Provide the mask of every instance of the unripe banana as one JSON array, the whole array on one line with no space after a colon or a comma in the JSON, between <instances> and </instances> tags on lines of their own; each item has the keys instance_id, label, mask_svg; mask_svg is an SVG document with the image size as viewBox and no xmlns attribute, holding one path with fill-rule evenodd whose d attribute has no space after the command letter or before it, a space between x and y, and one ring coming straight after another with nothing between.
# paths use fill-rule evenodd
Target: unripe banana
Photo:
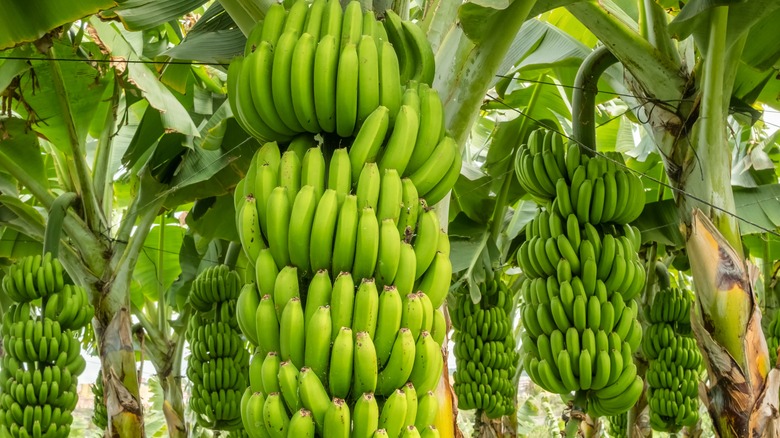
<instances>
[{"instance_id":1,"label":"unripe banana","mask_svg":"<svg viewBox=\"0 0 780 438\"><path fill-rule=\"evenodd\" d=\"M321 130L318 123L314 101L314 68L315 56L318 43L317 36L306 32L298 40L293 51L290 83L291 87L291 103L298 122L306 131L317 134Z\"/></svg>"},{"instance_id":2,"label":"unripe banana","mask_svg":"<svg viewBox=\"0 0 780 438\"><path fill-rule=\"evenodd\" d=\"M279 338L281 359L291 361L298 368L303 367L304 363L305 341L305 336L304 315L299 297L293 297L285 306L281 316L280 325L280 336Z\"/></svg>"},{"instance_id":3,"label":"unripe banana","mask_svg":"<svg viewBox=\"0 0 780 438\"><path fill-rule=\"evenodd\" d=\"M300 370L299 377L299 394L301 402L305 408L312 412L316 424L317 430L321 431L324 423L324 418L330 404L330 400L326 391L322 383L316 375L311 369L305 367Z\"/></svg>"},{"instance_id":4,"label":"unripe banana","mask_svg":"<svg viewBox=\"0 0 780 438\"><path fill-rule=\"evenodd\" d=\"M416 276L418 279L423 276L436 255L436 250L440 234L439 229L439 220L435 211L430 209L423 212L419 217L419 223L417 229L417 234L413 243L417 261L416 272Z\"/></svg>"},{"instance_id":5,"label":"unripe banana","mask_svg":"<svg viewBox=\"0 0 780 438\"><path fill-rule=\"evenodd\" d=\"M256 313L260 300L260 296L254 283L247 283L242 289L236 304L236 317L241 330L250 342L254 345L258 345L256 319Z\"/></svg>"},{"instance_id":6,"label":"unripe banana","mask_svg":"<svg viewBox=\"0 0 780 438\"><path fill-rule=\"evenodd\" d=\"M293 266L286 266L278 273L274 288L273 302L275 306L277 315L280 320L286 306L291 299L300 297L300 293L298 279L298 269Z\"/></svg>"},{"instance_id":7,"label":"unripe banana","mask_svg":"<svg viewBox=\"0 0 780 438\"><path fill-rule=\"evenodd\" d=\"M279 183L281 187L285 187L286 189L289 205L292 206L296 198L301 187L301 163L302 159L292 150L288 150L281 156L279 175ZM268 212L272 211L269 204Z\"/></svg>"},{"instance_id":8,"label":"unripe banana","mask_svg":"<svg viewBox=\"0 0 780 438\"><path fill-rule=\"evenodd\" d=\"M363 24L363 16L360 2L353 0L346 4L344 11L342 25L341 47L343 51L349 43L358 45L362 34Z\"/></svg>"},{"instance_id":9,"label":"unripe banana","mask_svg":"<svg viewBox=\"0 0 780 438\"><path fill-rule=\"evenodd\" d=\"M448 256L440 252L437 252L432 265L428 270L417 288L426 294L430 299L433 307L437 308L443 304L446 298L452 274L452 265Z\"/></svg>"},{"instance_id":10,"label":"unripe banana","mask_svg":"<svg viewBox=\"0 0 780 438\"><path fill-rule=\"evenodd\" d=\"M314 62L314 71L318 73L314 75L314 103L318 125L326 132L332 133L336 131L337 82L340 48L339 50L341 8L337 0L329 0L325 15L325 19L332 18L338 20L338 30L327 22L323 22L323 35L317 46ZM332 32L337 32L336 36Z\"/></svg>"},{"instance_id":11,"label":"unripe banana","mask_svg":"<svg viewBox=\"0 0 780 438\"><path fill-rule=\"evenodd\" d=\"M414 151L408 165L407 171L411 174L413 174L424 165L429 165L426 163L438 161L436 158L438 154L434 151L439 147L444 130L444 111L442 101L436 89L431 87L427 84L421 83L418 89L421 104L420 111L421 120ZM444 167L444 160L439 164L445 172L448 167Z\"/></svg>"},{"instance_id":12,"label":"unripe banana","mask_svg":"<svg viewBox=\"0 0 780 438\"><path fill-rule=\"evenodd\" d=\"M390 122L393 124L400 108L403 91L401 87L399 61L391 43L384 39L379 48L379 55L380 67L379 72L380 78L379 82L380 86L380 104L389 110Z\"/></svg>"},{"instance_id":13,"label":"unripe banana","mask_svg":"<svg viewBox=\"0 0 780 438\"><path fill-rule=\"evenodd\" d=\"M381 224L379 242L378 255L375 278L380 286L393 284L399 267L401 254L401 239L395 223L392 219L388 218L382 220Z\"/></svg>"},{"instance_id":14,"label":"unripe banana","mask_svg":"<svg viewBox=\"0 0 780 438\"><path fill-rule=\"evenodd\" d=\"M340 209L337 221L336 228L335 241L333 249L332 264L332 269L334 273L346 272L351 270L353 266L356 246L359 217L358 203L356 195L347 195Z\"/></svg>"},{"instance_id":15,"label":"unripe banana","mask_svg":"<svg viewBox=\"0 0 780 438\"><path fill-rule=\"evenodd\" d=\"M407 105L402 105L397 115L393 129L386 146L379 160L379 168L382 173L387 169L396 169L399 175L406 175L405 171L413 151L419 127L419 114L415 109Z\"/></svg>"},{"instance_id":16,"label":"unripe banana","mask_svg":"<svg viewBox=\"0 0 780 438\"><path fill-rule=\"evenodd\" d=\"M273 62L271 74L272 94L275 109L282 121L289 130L295 132L300 132L304 131L294 112L292 100L291 76L293 55L294 51L299 35L299 31L292 29L283 32L274 48Z\"/></svg>"},{"instance_id":17,"label":"unripe banana","mask_svg":"<svg viewBox=\"0 0 780 438\"><path fill-rule=\"evenodd\" d=\"M323 429L323 436L338 438L350 438L350 429L351 423L349 407L343 399L334 398L331 403L325 415Z\"/></svg>"},{"instance_id":18,"label":"unripe banana","mask_svg":"<svg viewBox=\"0 0 780 438\"><path fill-rule=\"evenodd\" d=\"M290 263L288 247L288 234L292 204L289 199L288 188L284 187L277 187L272 192L269 198L267 212L269 248L278 269L282 269ZM288 151L283 157L288 155Z\"/></svg>"},{"instance_id":19,"label":"unripe banana","mask_svg":"<svg viewBox=\"0 0 780 438\"><path fill-rule=\"evenodd\" d=\"M331 301L332 285L328 270L323 269L316 272L309 285L307 293L305 311L305 324L308 325L311 318L318 310L320 306L329 306Z\"/></svg>"},{"instance_id":20,"label":"unripe banana","mask_svg":"<svg viewBox=\"0 0 780 438\"><path fill-rule=\"evenodd\" d=\"M363 279L355 295L354 310L352 321L352 327L355 332L367 332L372 339L374 339L378 315L379 299L377 287L373 277L367 279Z\"/></svg>"},{"instance_id":21,"label":"unripe banana","mask_svg":"<svg viewBox=\"0 0 780 438\"><path fill-rule=\"evenodd\" d=\"M420 207L421 205L417 189L413 182L407 177L402 180L402 202L400 215L398 221L398 227L402 237L406 242L411 242L416 229Z\"/></svg>"},{"instance_id":22,"label":"unripe banana","mask_svg":"<svg viewBox=\"0 0 780 438\"><path fill-rule=\"evenodd\" d=\"M396 389L390 394L381 410L379 421L379 427L387 431L388 436L399 437L406 416L407 406L406 395L402 390Z\"/></svg>"},{"instance_id":23,"label":"unripe banana","mask_svg":"<svg viewBox=\"0 0 780 438\"><path fill-rule=\"evenodd\" d=\"M307 185L302 187L297 196L293 205L290 220L288 236L288 246L290 257L290 262L300 270L304 274L310 271L310 239L312 227L317 204L316 191L312 185Z\"/></svg>"},{"instance_id":24,"label":"unripe banana","mask_svg":"<svg viewBox=\"0 0 780 438\"><path fill-rule=\"evenodd\" d=\"M352 183L352 168L349 153L346 148L339 148L334 151L330 161L328 172L328 181L327 188L336 191L337 195L339 208L341 207L346 196L350 194Z\"/></svg>"},{"instance_id":25,"label":"unripe banana","mask_svg":"<svg viewBox=\"0 0 780 438\"><path fill-rule=\"evenodd\" d=\"M338 334L333 342L333 346L331 352L331 356L328 382L330 391L335 397L344 398L348 395L352 381L353 362L354 352L354 342L351 328L347 327L341 327Z\"/></svg>"},{"instance_id":26,"label":"unripe banana","mask_svg":"<svg viewBox=\"0 0 780 438\"><path fill-rule=\"evenodd\" d=\"M393 286L385 286L379 297L379 306L377 323L377 327L374 340L378 362L381 368L385 365L390 355L399 328L400 330L403 311L403 303L400 295L397 289Z\"/></svg>"},{"instance_id":27,"label":"unripe banana","mask_svg":"<svg viewBox=\"0 0 780 438\"><path fill-rule=\"evenodd\" d=\"M351 327L355 296L355 287L354 282L350 273L345 271L340 273L334 282L331 295L331 314L333 330L331 336L333 341L339 333L342 327Z\"/></svg>"},{"instance_id":28,"label":"unripe banana","mask_svg":"<svg viewBox=\"0 0 780 438\"><path fill-rule=\"evenodd\" d=\"M414 387L422 393L435 389L441 376L444 365L440 347L433 339L428 332L423 331L418 340L415 349L415 359L413 369L409 379L414 385Z\"/></svg>"},{"instance_id":29,"label":"unripe banana","mask_svg":"<svg viewBox=\"0 0 780 438\"><path fill-rule=\"evenodd\" d=\"M328 376L328 369L330 361L332 324L329 306L320 306L306 325L306 333L304 359L305 366L310 367L317 375L321 381L326 381Z\"/></svg>"},{"instance_id":30,"label":"unripe banana","mask_svg":"<svg viewBox=\"0 0 780 438\"><path fill-rule=\"evenodd\" d=\"M372 393L365 393L360 396L355 403L353 417L353 423L352 438L371 438L378 428L379 420L379 408L376 399Z\"/></svg>"},{"instance_id":31,"label":"unripe banana","mask_svg":"<svg viewBox=\"0 0 780 438\"><path fill-rule=\"evenodd\" d=\"M377 43L372 36L363 35L360 39L357 48L359 65L358 82L358 91L357 122L358 126L362 125L363 121L380 105L380 88L379 55L377 47Z\"/></svg>"},{"instance_id":32,"label":"unripe banana","mask_svg":"<svg viewBox=\"0 0 780 438\"><path fill-rule=\"evenodd\" d=\"M378 363L375 348L371 338L367 332L358 332L355 336L354 363L353 368L352 394L354 396L365 393L373 393L377 387L378 377Z\"/></svg>"},{"instance_id":33,"label":"unripe banana","mask_svg":"<svg viewBox=\"0 0 780 438\"><path fill-rule=\"evenodd\" d=\"M355 280L359 280L373 277L374 272L378 255L379 227L376 216L373 208L367 207L362 209L358 223L357 236L357 242L354 263L352 268L352 272Z\"/></svg>"},{"instance_id":34,"label":"unripe banana","mask_svg":"<svg viewBox=\"0 0 780 438\"><path fill-rule=\"evenodd\" d=\"M431 391L422 394L418 390L418 398L417 413L415 421L415 426L419 429L424 429L435 422L439 407L438 397Z\"/></svg>"},{"instance_id":35,"label":"unripe banana","mask_svg":"<svg viewBox=\"0 0 780 438\"><path fill-rule=\"evenodd\" d=\"M301 408L301 405L298 392L299 388L298 381L299 372L292 362L288 361L279 363L278 378L278 385L286 406L287 406L289 412L295 412Z\"/></svg>"},{"instance_id":36,"label":"unripe banana","mask_svg":"<svg viewBox=\"0 0 780 438\"><path fill-rule=\"evenodd\" d=\"M339 57L336 84L336 132L341 137L352 137L357 122L358 100L359 62L356 43L348 42L343 48Z\"/></svg>"},{"instance_id":37,"label":"unripe banana","mask_svg":"<svg viewBox=\"0 0 780 438\"><path fill-rule=\"evenodd\" d=\"M391 114L387 106L378 106L367 116L358 131L349 150L349 156L351 164L352 178L356 181L363 170L366 163L371 163L375 162L387 133Z\"/></svg>"},{"instance_id":38,"label":"unripe banana","mask_svg":"<svg viewBox=\"0 0 780 438\"><path fill-rule=\"evenodd\" d=\"M278 353L274 351L270 351L266 356L261 365L261 372L263 391L265 394L269 394L273 392L280 392L279 381L278 377L279 371L282 361Z\"/></svg>"},{"instance_id":39,"label":"unripe banana","mask_svg":"<svg viewBox=\"0 0 780 438\"><path fill-rule=\"evenodd\" d=\"M331 266L334 238L336 233L336 229L339 206L338 199L338 195L335 190L327 189L317 205L312 225L310 244L310 264L312 271L331 268Z\"/></svg>"},{"instance_id":40,"label":"unripe banana","mask_svg":"<svg viewBox=\"0 0 780 438\"><path fill-rule=\"evenodd\" d=\"M381 183L381 178L379 169L376 163L366 163L360 173L356 188L356 193L358 204L358 208L362 209L368 207L370 207L375 210L377 209Z\"/></svg>"},{"instance_id":41,"label":"unripe banana","mask_svg":"<svg viewBox=\"0 0 780 438\"><path fill-rule=\"evenodd\" d=\"M240 212L241 219L239 222L240 227L238 231L242 246L252 264L257 258L260 250L266 247L262 235L254 196L250 195L246 197Z\"/></svg>"},{"instance_id":42,"label":"unripe banana","mask_svg":"<svg viewBox=\"0 0 780 438\"><path fill-rule=\"evenodd\" d=\"M416 270L417 266L416 259L416 254L413 246L406 242L401 242L398 268L394 280L395 285L401 295L404 296L411 294L414 289L414 285L416 278Z\"/></svg>"},{"instance_id":43,"label":"unripe banana","mask_svg":"<svg viewBox=\"0 0 780 438\"><path fill-rule=\"evenodd\" d=\"M263 418L265 426L271 437L278 438L287 438L287 429L290 421L279 393L275 392L268 395L266 398L263 408Z\"/></svg>"},{"instance_id":44,"label":"unripe banana","mask_svg":"<svg viewBox=\"0 0 780 438\"><path fill-rule=\"evenodd\" d=\"M376 393L384 396L388 396L397 388L399 388L408 380L413 368L415 360L415 343L414 338L410 330L402 327L399 331L390 356L385 366L378 374Z\"/></svg>"},{"instance_id":45,"label":"unripe banana","mask_svg":"<svg viewBox=\"0 0 780 438\"><path fill-rule=\"evenodd\" d=\"M313 438L315 437L315 424L312 413L305 409L299 409L292 417L288 426L288 437Z\"/></svg>"}]
</instances>

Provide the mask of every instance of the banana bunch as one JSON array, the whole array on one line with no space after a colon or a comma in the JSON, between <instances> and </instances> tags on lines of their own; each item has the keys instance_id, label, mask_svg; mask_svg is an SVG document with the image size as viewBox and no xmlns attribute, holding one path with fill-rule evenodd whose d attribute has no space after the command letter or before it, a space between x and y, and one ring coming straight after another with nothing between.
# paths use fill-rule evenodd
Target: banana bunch
<instances>
[{"instance_id":1,"label":"banana bunch","mask_svg":"<svg viewBox=\"0 0 780 438\"><path fill-rule=\"evenodd\" d=\"M454 387L460 409L482 409L490 419L512 414L515 407L516 388L513 382L518 359L509 313L513 306L513 298L509 290L498 278L486 284L481 284L482 298L478 304L473 303L467 290L461 290L456 295L456 304L451 310L452 320L455 331L453 339L455 344L454 351L457 367L454 376Z\"/></svg>"},{"instance_id":2,"label":"banana bunch","mask_svg":"<svg viewBox=\"0 0 780 438\"><path fill-rule=\"evenodd\" d=\"M197 415L196 419L202 427L230 431L235 431L241 427L241 396L248 385L249 354L238 329L239 325L236 319L237 298L239 293L240 280L237 273L231 270L225 265L219 265L207 269L200 273L193 283L190 300L196 311L190 319L187 331L187 339L190 345L191 354L189 358L186 373L193 385L190 407Z\"/></svg>"},{"instance_id":3,"label":"banana bunch","mask_svg":"<svg viewBox=\"0 0 780 438\"><path fill-rule=\"evenodd\" d=\"M57 258L53 258L50 252L43 256L39 255L24 257L9 267L8 273L3 279L2 285L5 292L13 301L21 303L33 301L50 295L63 289L64 283L63 267Z\"/></svg>"},{"instance_id":4,"label":"banana bunch","mask_svg":"<svg viewBox=\"0 0 780 438\"><path fill-rule=\"evenodd\" d=\"M628 427L627 412L618 415L607 417L608 431L609 437L614 438L627 438L628 435L627 430Z\"/></svg>"},{"instance_id":5,"label":"banana bunch","mask_svg":"<svg viewBox=\"0 0 780 438\"><path fill-rule=\"evenodd\" d=\"M434 55L422 29L387 10L384 22L378 22L371 12L363 13L359 1L349 2L343 10L338 0L316 0L310 4L303 0L297 0L287 12L281 4L271 6L263 20L257 24L248 37L244 57L233 61L228 72L228 92L233 114L245 130L263 142L277 141L286 142L299 133L335 133L344 138L351 137L357 129L377 107L384 106L394 118L401 107L404 88L411 81L431 86L435 71Z\"/></svg>"},{"instance_id":6,"label":"banana bunch","mask_svg":"<svg viewBox=\"0 0 780 438\"><path fill-rule=\"evenodd\" d=\"M647 393L650 410L650 425L654 430L675 433L685 426L694 425L698 420L698 388L701 377L702 357L695 340L691 335L690 320L690 309L694 299L691 291L670 287L665 284L656 295L647 313L649 325L646 330L642 344L643 350L649 362L646 378L648 385Z\"/></svg>"},{"instance_id":7,"label":"banana bunch","mask_svg":"<svg viewBox=\"0 0 780 438\"><path fill-rule=\"evenodd\" d=\"M86 290L82 286L66 284L58 292L52 293L44 303L42 307L42 312L44 317L57 321L62 329L67 329L77 331L87 326L94 316L94 308L90 303Z\"/></svg>"},{"instance_id":8,"label":"banana bunch","mask_svg":"<svg viewBox=\"0 0 780 438\"><path fill-rule=\"evenodd\" d=\"M775 312L775 316L770 322L766 336L771 362L773 364L777 363L778 349L780 346L780 312Z\"/></svg>"},{"instance_id":9,"label":"banana bunch","mask_svg":"<svg viewBox=\"0 0 780 438\"><path fill-rule=\"evenodd\" d=\"M207 268L194 280L191 292L189 296L189 300L194 309L200 312L206 312L211 311L215 304L235 300L238 296L241 286L241 282L240 278L236 272L230 270L228 266L224 265L218 265Z\"/></svg>"},{"instance_id":10,"label":"banana bunch","mask_svg":"<svg viewBox=\"0 0 780 438\"><path fill-rule=\"evenodd\" d=\"M75 332L83 328L92 318L94 311L83 288L65 283L64 273L58 260L49 254L24 257L9 268L9 274L3 279L3 289L15 303L10 306L2 323L2 340L5 353L0 364L0 436L16 438L23 437L65 437L69 435L73 418L71 413L77 402L77 378L85 369L86 363L81 354L81 344Z\"/></svg>"},{"instance_id":11,"label":"banana bunch","mask_svg":"<svg viewBox=\"0 0 780 438\"><path fill-rule=\"evenodd\" d=\"M531 133L528 142L521 146L515 160L515 172L521 185L538 204L545 206L551 211L557 211L564 217L575 214L580 223L600 224L609 222L623 224L627 224L638 218L644 207L645 199L642 181L623 164L622 156L618 153L610 153L593 158L581 154L579 145L571 144L566 148L562 136L552 131L541 129Z\"/></svg>"},{"instance_id":12,"label":"banana bunch","mask_svg":"<svg viewBox=\"0 0 780 438\"><path fill-rule=\"evenodd\" d=\"M605 188L604 181L612 177L630 178L630 174L615 168L614 161L600 156L589 158L582 155L576 144L565 149L560 137L543 129L531 134L528 144L522 148L515 163L517 176L523 186L545 206L525 228L525 241L517 251L517 260L526 277L521 286L522 307L524 366L533 381L548 391L560 394L583 391L587 397L589 413L594 416L612 416L624 412L640 398L644 386L631 357L642 342L642 329L637 319L638 305L633 299L644 287L646 273L637 256L641 242L639 230L627 224L641 213L645 202L640 183L634 192L619 192Z\"/></svg>"},{"instance_id":13,"label":"banana bunch","mask_svg":"<svg viewBox=\"0 0 780 438\"><path fill-rule=\"evenodd\" d=\"M95 384L91 387L94 398L94 402L92 419L92 423L102 431L104 431L108 428L107 410L104 397L104 389L102 373L102 368L98 373Z\"/></svg>"},{"instance_id":14,"label":"banana bunch","mask_svg":"<svg viewBox=\"0 0 780 438\"><path fill-rule=\"evenodd\" d=\"M350 271L341 272L332 283L327 269L319 270L305 290L292 266L279 271L271 289L264 289L255 310L258 347L250 365L249 376L250 386L244 394L242 413L245 427L250 436L351 436L371 436L379 428L385 428L389 436L399 436L402 428L414 425L421 430L433 423L438 407L433 391L437 385L444 365L441 350L443 314L432 306L430 298L423 292L410 293L403 297L395 285L386 285L379 290L374 278L363 278L357 285ZM259 293L252 283L243 293ZM269 255L266 248L258 260Z\"/></svg>"}]
</instances>

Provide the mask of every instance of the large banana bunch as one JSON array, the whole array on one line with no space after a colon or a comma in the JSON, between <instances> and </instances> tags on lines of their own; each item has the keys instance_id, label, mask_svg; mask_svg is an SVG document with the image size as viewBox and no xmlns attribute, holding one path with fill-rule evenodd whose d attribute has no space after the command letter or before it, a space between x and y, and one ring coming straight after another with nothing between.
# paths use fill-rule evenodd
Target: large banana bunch
<instances>
[{"instance_id":1,"label":"large banana bunch","mask_svg":"<svg viewBox=\"0 0 780 438\"><path fill-rule=\"evenodd\" d=\"M0 436L16 438L23 437L65 437L69 435L73 418L71 413L77 402L77 378L85 369L86 363L81 354L81 344L75 332L83 328L91 319L94 311L83 288L65 283L64 273L58 260L48 253L43 256L39 255L26 257L11 266L3 282L3 290L15 303L10 306L2 322L3 346L5 353L0 364Z\"/></svg>"},{"instance_id":2,"label":"large banana bunch","mask_svg":"<svg viewBox=\"0 0 780 438\"><path fill-rule=\"evenodd\" d=\"M523 299L522 307L524 366L533 381L548 391L561 394L583 391L587 397L589 413L595 416L617 415L625 411L639 399L644 386L631 357L641 344L642 329L637 319L637 304L632 298L642 290L645 280L645 271L637 256L641 239L639 231L626 223L641 212L645 202L640 183L630 199L626 199L629 192L617 192L612 185L603 185L611 177L628 178L630 174L614 168L613 162L602 157L589 158L581 155L577 145L565 149L559 134L538 130L530 136L528 145L522 148L516 163L518 178L526 189L546 206L525 228L525 241L518 250L517 259L526 277L521 288Z\"/></svg>"},{"instance_id":3,"label":"large banana bunch","mask_svg":"<svg viewBox=\"0 0 780 438\"><path fill-rule=\"evenodd\" d=\"M248 386L249 355L239 331L236 316L236 299L239 292L239 276L224 264L206 269L195 278L189 299L196 311L190 319L187 332L187 336L191 352L187 367L187 375L193 385L190 407L197 415L196 419L201 426L213 429L233 431L241 428L241 395Z\"/></svg>"},{"instance_id":4,"label":"large banana bunch","mask_svg":"<svg viewBox=\"0 0 780 438\"><path fill-rule=\"evenodd\" d=\"M232 61L228 74L228 90L233 114L245 130L263 142L274 141L287 142L298 133L335 133L342 137L352 137L372 112L381 106L387 111L392 122L396 117L401 118L404 88L411 83L431 86L435 69L434 55L422 29L413 23L401 20L393 11L387 11L383 23L376 21L372 13L363 13L359 2L353 0L343 11L338 0L317 0L311 3L299 0L287 12L281 4L271 5L263 21L257 24L248 37L244 57ZM430 151L436 145L423 144Z\"/></svg>"},{"instance_id":5,"label":"large banana bunch","mask_svg":"<svg viewBox=\"0 0 780 438\"><path fill-rule=\"evenodd\" d=\"M514 410L516 394L516 387L513 383L518 357L509 314L513 306L513 298L509 290L498 278L488 284L481 284L481 300L478 304L473 303L467 290L462 290L457 293L455 306L451 309L452 320L455 331L453 339L457 370L454 375L454 387L460 409L479 409L484 411L489 418L496 418L511 414Z\"/></svg>"},{"instance_id":6,"label":"large banana bunch","mask_svg":"<svg viewBox=\"0 0 780 438\"><path fill-rule=\"evenodd\" d=\"M701 377L702 357L695 340L691 335L690 320L690 310L693 299L692 293L687 290L669 287L665 283L663 288L656 294L647 314L649 325L646 330L642 346L649 363L646 375L648 386L647 396L650 409L650 425L654 430L675 433L685 426L693 426L698 420L698 388Z\"/></svg>"},{"instance_id":7,"label":"large banana bunch","mask_svg":"<svg viewBox=\"0 0 780 438\"><path fill-rule=\"evenodd\" d=\"M627 412L624 413L613 416L607 417L608 433L610 438L628 438L628 429Z\"/></svg>"}]
</instances>

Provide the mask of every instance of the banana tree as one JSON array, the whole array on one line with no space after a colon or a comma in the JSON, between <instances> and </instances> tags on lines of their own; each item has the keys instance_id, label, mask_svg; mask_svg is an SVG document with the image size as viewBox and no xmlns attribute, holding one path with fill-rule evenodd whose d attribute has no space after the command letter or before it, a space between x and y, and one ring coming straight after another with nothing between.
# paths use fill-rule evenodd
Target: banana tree
<instances>
[{"instance_id":1,"label":"banana tree","mask_svg":"<svg viewBox=\"0 0 780 438\"><path fill-rule=\"evenodd\" d=\"M653 139L665 163L666 175L673 188L679 216L685 226L683 231L697 293L695 332L708 366L707 401L716 431L721 436L759 435L775 427L768 413L777 406L777 370L771 371L751 277L744 257L731 182L730 149L726 139L728 116L739 102L756 103L762 101L777 106L776 96L762 94L768 81L747 85L750 75L767 78L779 56L776 51L758 53L752 49L776 38L776 31L766 24L777 15L777 3L757 1L737 5L730 2L690 2L671 18L659 3L643 0L632 18L626 2L566 2L567 10L592 32L626 70L625 87L639 105L635 112Z\"/></svg>"},{"instance_id":2,"label":"banana tree","mask_svg":"<svg viewBox=\"0 0 780 438\"><path fill-rule=\"evenodd\" d=\"M223 102L218 76L199 67L174 65L158 70L139 62L168 48L167 44L143 47L134 43L140 40L119 25L94 19L46 35L34 45L21 45L3 54L9 58L31 58L27 61L7 60L2 63L4 116L1 120L0 167L4 176L2 225L40 242L48 214L59 192L73 192L78 196L64 218L61 258L71 277L90 291L97 312L93 322L102 364L109 421L109 436L143 436L143 412L134 346L133 316L142 321L147 334L166 334L146 343L167 380L161 382L170 405L169 430L184 433L182 396L179 374L182 340L168 337L169 329L167 306L159 305L151 324L146 316L151 308L133 302L134 272L146 249L148 235L161 211L171 211L198 198L224 194L241 176L256 145L235 123L225 121L230 112L216 110ZM180 39L172 26L156 24L157 37ZM221 121L225 127L217 138L206 131ZM133 64L108 65L118 59L137 61ZM199 147L208 140L215 151ZM202 131L194 122L203 123Z\"/></svg>"}]
</instances>

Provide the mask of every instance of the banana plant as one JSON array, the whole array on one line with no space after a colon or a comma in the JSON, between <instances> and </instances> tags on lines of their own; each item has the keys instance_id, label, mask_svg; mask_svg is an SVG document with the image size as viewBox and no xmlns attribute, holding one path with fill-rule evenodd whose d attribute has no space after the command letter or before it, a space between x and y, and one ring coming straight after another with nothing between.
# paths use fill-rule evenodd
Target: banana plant
<instances>
[{"instance_id":1,"label":"banana plant","mask_svg":"<svg viewBox=\"0 0 780 438\"><path fill-rule=\"evenodd\" d=\"M199 147L211 126L226 119L225 111L215 111L226 99L220 88L218 74L187 65L170 65L158 73L151 65L141 63L168 46L135 46L133 37L120 25L93 19L47 33L34 44L22 44L2 53L5 57L31 58L27 61L6 60L0 66L4 82L3 103L9 114L0 120L0 167L4 176L2 226L39 242L44 240L44 228L58 192L75 192L75 206L68 211L63 222L60 257L70 276L89 291L97 312L93 322L105 380L105 392L110 436L143 436L143 412L134 345L132 317L144 314L133 302L133 275L146 246L149 232L162 211L175 211L180 204L185 206L197 198L225 194L241 176L256 145L235 123L226 122L215 151ZM174 380L160 383L175 415L168 415L170 431L182 430L183 407L180 381L176 372L168 373ZM149 31L178 42L182 33L168 24L154 23ZM165 356L157 365L174 370L176 349L163 346L154 350ZM155 318L143 328L149 333L170 332L166 318ZM100 50L137 62L113 68ZM159 306L159 314L165 315L167 307Z\"/></svg>"}]
</instances>

